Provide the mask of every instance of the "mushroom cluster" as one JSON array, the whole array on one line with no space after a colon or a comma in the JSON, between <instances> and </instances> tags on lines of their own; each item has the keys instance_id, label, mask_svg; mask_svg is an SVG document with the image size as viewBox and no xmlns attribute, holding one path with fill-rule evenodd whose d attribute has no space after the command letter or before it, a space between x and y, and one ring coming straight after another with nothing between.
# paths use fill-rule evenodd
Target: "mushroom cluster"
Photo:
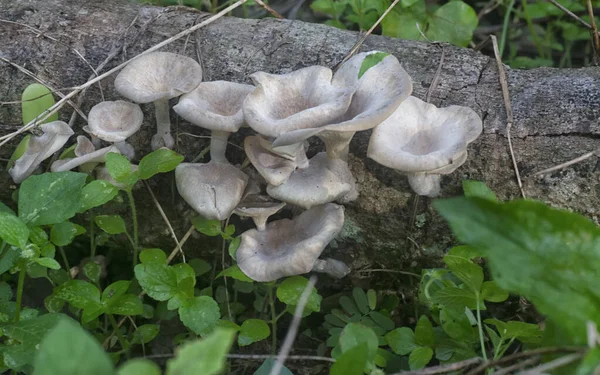
<instances>
[{"instance_id":1,"label":"mushroom cluster","mask_svg":"<svg viewBox=\"0 0 600 375\"><path fill-rule=\"evenodd\" d=\"M191 124L211 131L209 163L180 163L175 170L176 185L179 193L194 211L210 220L227 220L232 214L251 218L257 227L242 234L236 258L240 269L255 281L268 281L312 271L323 272L338 278L347 275L349 267L335 259L320 259L322 252L341 230L344 222L344 204L357 199L359 190L348 164L350 142L356 132L373 129L366 156L379 163L407 174L410 185L417 194L434 197L440 194L440 175L451 173L467 159L467 145L478 137L482 130L482 121L472 109L458 106L439 108L412 96L412 80L393 55L377 51L356 54L335 72L324 66L311 66L284 74L254 73L250 77L254 85L222 81L202 82L202 67L192 58L165 52L154 52L135 58L115 78L115 88L121 95L135 103L120 101L98 103L90 112L85 131L95 138L110 144L98 150L88 138L79 135L73 157L55 161L51 167L54 172L77 168L86 172L96 169L98 178L105 178L105 169L95 167L104 162L109 152L121 153L131 160L135 158L134 148L125 141L142 127L143 113L138 104L153 103L156 117L156 132L151 141L152 148L173 147L176 143L170 131L170 99L179 98L172 111ZM43 135L31 138L10 172L16 183L22 182L43 161L64 145L73 132L66 124L59 121L42 126ZM245 125L257 134L245 137L243 146L247 159L253 168L243 169L230 163L226 155L228 137ZM306 210L293 218L267 222L269 218L287 205ZM318 137L325 145L324 151L307 156L310 137Z\"/></svg>"}]
</instances>

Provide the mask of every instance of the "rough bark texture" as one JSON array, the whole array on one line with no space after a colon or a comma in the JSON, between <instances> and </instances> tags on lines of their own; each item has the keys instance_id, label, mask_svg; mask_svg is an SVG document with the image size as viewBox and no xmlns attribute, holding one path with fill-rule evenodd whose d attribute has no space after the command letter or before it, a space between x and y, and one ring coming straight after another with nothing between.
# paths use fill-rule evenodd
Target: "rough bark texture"
<instances>
[{"instance_id":1,"label":"rough bark texture","mask_svg":"<svg viewBox=\"0 0 600 375\"><path fill-rule=\"evenodd\" d=\"M44 0L21 1L1 0L0 19L22 24L0 22L0 55L30 70L58 89L83 84L92 72L86 62L72 51L76 50L95 68L116 48L120 53L109 62L104 71L194 24L200 15L185 10L150 7L123 0L78 1ZM528 178L530 174L597 148L600 134L600 68L560 69L545 68L526 71L507 70L515 120L512 133L515 154L529 197L544 200L553 205L574 210L596 219L600 210L600 190L598 164L595 158L542 178ZM421 198L415 212L412 194L405 177L366 158L369 131L356 135L351 145L351 168L359 183L361 197L346 208L346 223L343 233L333 245L330 254L358 268L419 267L432 264L453 241L451 234L441 218L432 210L429 199ZM322 25L270 19L254 20L223 18L197 33L167 46L164 50L196 57L195 40L199 41L206 79L249 82L248 74L257 71L280 73L315 64L331 66L340 61L357 40L359 34ZM438 86L433 93L432 102L439 106L457 104L474 108L484 118L484 133L469 149L469 160L452 175L442 177L443 196L460 195L462 179L484 180L503 200L519 196L505 133L506 118L495 61L479 53L446 45L446 54ZM434 45L370 35L361 50L383 50L394 54L413 78L415 96L423 99L438 66L441 48ZM163 243L165 249L173 247L164 225L143 189L138 189L144 244ZM167 176L152 182L180 237L189 223L182 218L187 207L172 194L172 180ZM15 101L32 79L0 61L0 101ZM177 125L173 112L172 117L179 134L177 149L190 161L209 141L192 137L184 133L209 134L182 121ZM131 140L140 155L146 154L155 127L151 106L144 106L146 126ZM0 135L20 127L20 105L0 106ZM86 114L101 98L98 84L89 90L81 107ZM112 86L112 77L101 82L105 100L119 99ZM3 170L0 183L2 201L10 194L8 174ZM239 149L229 146L228 157L239 164L244 158ZM67 122L73 109L65 105L60 117ZM8 145L0 149L1 157L9 156L13 147ZM232 142L239 144L247 131L232 137ZM79 118L74 127L79 134L85 122ZM313 140L311 153L323 146ZM416 215L415 226L409 227L414 210ZM39 35L24 25L40 30Z\"/></svg>"}]
</instances>

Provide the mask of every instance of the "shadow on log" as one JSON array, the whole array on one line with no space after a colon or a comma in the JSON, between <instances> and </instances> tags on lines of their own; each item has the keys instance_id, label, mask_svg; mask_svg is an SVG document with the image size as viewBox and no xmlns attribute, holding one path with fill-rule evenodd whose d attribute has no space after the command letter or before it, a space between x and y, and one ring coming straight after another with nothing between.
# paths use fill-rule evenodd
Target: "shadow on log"
<instances>
[{"instance_id":1,"label":"shadow on log","mask_svg":"<svg viewBox=\"0 0 600 375\"><path fill-rule=\"evenodd\" d=\"M123 0L99 0L92 2L54 0L4 1L0 4L0 56L28 69L66 94L68 88L85 83L92 72L111 54L116 55L101 69L101 73L191 26L205 15L183 9L150 7ZM593 158L571 167L540 178L529 177L535 172L596 149L600 135L600 68L562 69L543 68L526 71L508 69L508 80L515 120L512 131L514 151L528 197L543 200L554 206L571 209L597 220L600 209L600 186L597 160ZM357 268L420 268L435 263L454 240L443 220L431 209L431 199L421 198L415 210L413 206L414 197L405 177L366 158L369 131L356 134L351 146L350 166L359 184L360 198L346 207L346 223L342 233L329 250L331 255ZM164 50L202 58L206 80L224 80L249 83L248 75L256 71L281 73L316 64L332 67L342 59L358 39L359 34L322 25L275 19L251 20L223 18L190 36L171 43ZM461 180L468 179L484 180L502 199L519 198L519 193L505 135L506 116L495 61L471 50L445 45L446 54L439 81L430 101L437 106L460 105L472 107L484 119L484 134L470 146L468 161L455 172L442 178L442 196L462 195ZM415 96L423 98L436 72L441 54L438 46L370 35L360 50L383 50L395 55L413 79ZM170 250L173 246L165 226L144 189L137 189L137 195L142 211L142 242ZM177 197L171 175L151 182L180 238L190 224L185 215L190 209ZM208 144L208 139L191 136L207 134L171 114L177 133L177 150L191 160ZM0 101L15 101L32 79L8 64L0 62ZM106 100L120 99L113 87L114 75L89 88L80 107L85 113L102 99L100 87ZM130 139L141 156L148 152L154 125L151 105L144 105L146 122L140 132ZM0 105L0 135L12 132L21 125L20 105ZM0 181L1 201L7 201L14 187L3 169ZM244 156L239 148L230 147L228 157L235 163L242 163ZM0 156L7 159L17 141L0 148ZM66 105L61 111L61 119L68 122L73 109ZM73 127L80 134L85 122L79 117ZM184 247L191 252L198 248L199 241L192 241ZM312 155L323 147L314 140L309 151ZM239 146L247 131L231 138ZM414 225L409 227L414 213Z\"/></svg>"}]
</instances>

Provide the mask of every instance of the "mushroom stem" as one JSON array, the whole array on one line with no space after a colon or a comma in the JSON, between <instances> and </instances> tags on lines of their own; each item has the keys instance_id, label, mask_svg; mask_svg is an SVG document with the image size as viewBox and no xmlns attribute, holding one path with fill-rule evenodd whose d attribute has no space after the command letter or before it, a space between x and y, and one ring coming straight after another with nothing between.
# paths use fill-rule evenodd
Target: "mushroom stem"
<instances>
[{"instance_id":1,"label":"mushroom stem","mask_svg":"<svg viewBox=\"0 0 600 375\"><path fill-rule=\"evenodd\" d=\"M309 165L309 161L306 155L306 151L304 146L300 147L298 151L295 160L298 169L307 169Z\"/></svg>"},{"instance_id":2,"label":"mushroom stem","mask_svg":"<svg viewBox=\"0 0 600 375\"><path fill-rule=\"evenodd\" d=\"M349 147L350 143L355 133L356 132L339 132L327 131L318 136L325 144L327 154L329 159L340 159L344 161L348 161Z\"/></svg>"},{"instance_id":3,"label":"mushroom stem","mask_svg":"<svg viewBox=\"0 0 600 375\"><path fill-rule=\"evenodd\" d=\"M411 187L416 194L423 196L427 196L432 198L436 197L440 194L441 186L440 188L441 175L437 174L415 173L409 173L408 176L408 180Z\"/></svg>"},{"instance_id":4,"label":"mushroom stem","mask_svg":"<svg viewBox=\"0 0 600 375\"><path fill-rule=\"evenodd\" d=\"M263 231L266 229L266 225L268 218L268 216L255 216L257 217L252 217L254 223L258 231Z\"/></svg>"},{"instance_id":5,"label":"mushroom stem","mask_svg":"<svg viewBox=\"0 0 600 375\"><path fill-rule=\"evenodd\" d=\"M350 271L349 267L344 263L338 260L327 258L325 259L317 259L315 262L311 271L316 272L325 273L336 279L340 279L346 276Z\"/></svg>"},{"instance_id":6,"label":"mushroom stem","mask_svg":"<svg viewBox=\"0 0 600 375\"><path fill-rule=\"evenodd\" d=\"M132 160L135 156L135 150L132 145L126 142L127 141L122 141L120 142L115 142L114 145L119 151L121 154L125 156L128 160Z\"/></svg>"},{"instance_id":7,"label":"mushroom stem","mask_svg":"<svg viewBox=\"0 0 600 375\"><path fill-rule=\"evenodd\" d=\"M153 137L151 143L153 151L162 147L166 147L170 149L174 147L174 140L170 132L170 122L169 103L168 99L159 99L154 102L155 108L155 113L157 125L157 132Z\"/></svg>"},{"instance_id":8,"label":"mushroom stem","mask_svg":"<svg viewBox=\"0 0 600 375\"><path fill-rule=\"evenodd\" d=\"M227 142L231 132L212 130L211 135L210 151L211 161L226 163L229 163L225 155L227 146Z\"/></svg>"}]
</instances>

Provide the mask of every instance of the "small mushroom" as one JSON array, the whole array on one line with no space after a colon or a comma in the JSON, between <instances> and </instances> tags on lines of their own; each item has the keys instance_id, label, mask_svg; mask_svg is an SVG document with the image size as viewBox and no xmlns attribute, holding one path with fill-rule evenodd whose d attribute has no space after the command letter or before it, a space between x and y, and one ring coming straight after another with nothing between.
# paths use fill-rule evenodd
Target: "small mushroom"
<instances>
[{"instance_id":1,"label":"small mushroom","mask_svg":"<svg viewBox=\"0 0 600 375\"><path fill-rule=\"evenodd\" d=\"M8 171L15 183L19 184L32 174L39 165L62 147L74 133L72 129L65 122L59 121L48 122L40 126L43 133L41 136L34 136L30 138L25 151L15 162L13 167Z\"/></svg>"},{"instance_id":2,"label":"small mushroom","mask_svg":"<svg viewBox=\"0 0 600 375\"><path fill-rule=\"evenodd\" d=\"M250 194L243 199L234 210L234 213L239 216L252 218L258 230L261 231L265 230L267 219L282 209L285 205L285 203L275 202L264 196L254 194Z\"/></svg>"},{"instance_id":3,"label":"small mushroom","mask_svg":"<svg viewBox=\"0 0 600 375\"><path fill-rule=\"evenodd\" d=\"M338 200L345 202L352 201L358 197L354 179L345 161L338 159L329 159L326 153L322 152L314 156L309 162L309 167L302 169L297 169L292 173L287 181L278 186L267 185L267 193L273 198L308 209L314 206L320 205Z\"/></svg>"},{"instance_id":4,"label":"small mushroom","mask_svg":"<svg viewBox=\"0 0 600 375\"><path fill-rule=\"evenodd\" d=\"M82 129L88 133L102 140L113 143L118 148L120 152L130 160L134 159L135 153L134 148L126 142L126 139L138 131L143 123L143 113L140 107L136 104L119 100L117 101L106 101L96 104L90 111L88 117L88 125Z\"/></svg>"},{"instance_id":5,"label":"small mushroom","mask_svg":"<svg viewBox=\"0 0 600 375\"><path fill-rule=\"evenodd\" d=\"M440 175L452 173L458 167L464 163L467 157L467 145L475 140L482 131L482 120L473 110L467 107L453 105L445 108L438 108L415 97L408 97L389 118L373 130L368 147L367 156L380 164L407 174L411 187L417 194L432 197L439 195L440 189Z\"/></svg>"},{"instance_id":6,"label":"small mushroom","mask_svg":"<svg viewBox=\"0 0 600 375\"><path fill-rule=\"evenodd\" d=\"M247 95L254 90L255 86L224 81L202 82L198 87L192 91L181 96L178 104L173 107L174 111L180 116L195 125L211 130L211 143L210 148L211 160L219 162L228 162L225 155L228 137L232 132L237 132L244 123L244 118L242 110L242 104Z\"/></svg>"},{"instance_id":7,"label":"small mushroom","mask_svg":"<svg viewBox=\"0 0 600 375\"><path fill-rule=\"evenodd\" d=\"M111 152L120 153L119 149L115 146L111 146L96 150L92 142L86 136L77 136L77 145L74 151L76 157L67 159L58 160L51 164L51 172L58 172L71 170L77 167L82 167L87 164L89 167L84 169L87 172L91 171L97 164L106 162L106 155Z\"/></svg>"},{"instance_id":8,"label":"small mushroom","mask_svg":"<svg viewBox=\"0 0 600 375\"><path fill-rule=\"evenodd\" d=\"M279 155L264 149L261 145L260 136L247 136L244 141L244 149L249 160L263 178L271 185L278 186L287 181L297 166L295 161L293 159L285 158Z\"/></svg>"},{"instance_id":9,"label":"small mushroom","mask_svg":"<svg viewBox=\"0 0 600 375\"><path fill-rule=\"evenodd\" d=\"M350 272L350 268L344 263L338 260L333 259L329 258L319 259L315 262L312 271L317 272L325 273L337 279L340 279L344 277Z\"/></svg>"},{"instance_id":10,"label":"small mushroom","mask_svg":"<svg viewBox=\"0 0 600 375\"><path fill-rule=\"evenodd\" d=\"M276 280L282 277L304 274L313 270L318 271L323 268L320 262L315 269L315 264L325 248L337 235L341 231L344 220L344 207L331 203L311 208L292 220L284 219L268 223L265 230L261 231L254 229L244 232L241 236L241 242L236 254L238 264L241 270L252 279L259 282L266 282Z\"/></svg>"},{"instance_id":11,"label":"small mushroom","mask_svg":"<svg viewBox=\"0 0 600 375\"><path fill-rule=\"evenodd\" d=\"M368 57L377 54L385 54L378 51L373 51L358 54L343 64L333 77L332 84L339 89L350 89L354 93L348 109L341 115L327 125L314 129L300 129L288 132L277 138L274 142L274 146L279 147L288 144L292 144L316 135L325 143L326 149L330 158L337 158L347 161L350 142L356 132L371 129L378 125L391 115L398 107L412 92L412 83L410 77L394 56L389 54L359 77L363 64Z\"/></svg>"},{"instance_id":12,"label":"small mushroom","mask_svg":"<svg viewBox=\"0 0 600 375\"><path fill-rule=\"evenodd\" d=\"M189 92L196 88L202 80L202 68L195 60L185 56L167 52L154 52L139 57L132 61L119 73L114 82L115 88L121 95L137 103L154 102L157 125L157 133L152 139L152 148L155 150L161 147L173 148L174 140L170 132L169 99L176 97Z\"/></svg>"},{"instance_id":13,"label":"small mushroom","mask_svg":"<svg viewBox=\"0 0 600 375\"><path fill-rule=\"evenodd\" d=\"M175 174L177 188L179 193L188 204L198 213L207 219L216 220L224 220L228 218L241 200L249 177L244 173L230 164L212 161L206 164L196 163L181 163L176 167Z\"/></svg>"}]
</instances>

